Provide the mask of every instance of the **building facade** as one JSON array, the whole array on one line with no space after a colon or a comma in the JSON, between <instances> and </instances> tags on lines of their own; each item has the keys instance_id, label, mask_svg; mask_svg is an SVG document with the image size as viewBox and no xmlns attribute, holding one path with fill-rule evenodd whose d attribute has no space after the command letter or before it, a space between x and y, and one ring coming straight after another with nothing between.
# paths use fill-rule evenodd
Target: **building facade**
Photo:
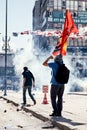
<instances>
[{"instance_id":1,"label":"building facade","mask_svg":"<svg viewBox=\"0 0 87 130\"><path fill-rule=\"evenodd\" d=\"M33 30L43 30L41 31L48 30L63 30L64 23L65 19L65 14L67 8L71 13L75 23L77 25L78 29L81 27L86 27L87 25L87 0L37 0L35 3L35 5L33 11ZM54 46L57 42L58 38L53 37L47 38L49 37L37 36L33 38L36 44L37 44L39 48L46 49L44 48L49 48L49 46ZM68 46L69 50L74 47L78 47L85 51L86 49L83 48L87 46L87 38L83 38L75 39L69 38Z\"/></svg>"}]
</instances>

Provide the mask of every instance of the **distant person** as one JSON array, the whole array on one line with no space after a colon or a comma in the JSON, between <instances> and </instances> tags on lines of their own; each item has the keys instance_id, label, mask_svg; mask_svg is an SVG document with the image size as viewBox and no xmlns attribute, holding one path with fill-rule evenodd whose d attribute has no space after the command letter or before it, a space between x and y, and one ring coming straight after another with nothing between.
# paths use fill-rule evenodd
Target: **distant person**
<instances>
[{"instance_id":1,"label":"distant person","mask_svg":"<svg viewBox=\"0 0 87 130\"><path fill-rule=\"evenodd\" d=\"M26 105L27 101L26 103L26 92L28 89L28 93L30 97L34 103L35 105L36 103L36 101L33 96L31 92L32 86L35 87L35 79L33 75L28 69L28 67L24 67L23 70L24 70L22 74L23 76L23 87L22 85L23 89L23 105Z\"/></svg>"},{"instance_id":2,"label":"distant person","mask_svg":"<svg viewBox=\"0 0 87 130\"><path fill-rule=\"evenodd\" d=\"M55 57L54 60L54 61L49 62L50 59L53 59L53 56L48 57L43 63L44 66L49 66L52 70L51 76L52 74L51 83L51 87L50 92L51 102L53 110L52 114L49 115L52 116L62 116L62 103L63 103L62 99L64 91L64 84L61 84L56 81L55 77L58 67L59 67L58 62L61 64L63 64L62 55L59 55Z\"/></svg>"}]
</instances>

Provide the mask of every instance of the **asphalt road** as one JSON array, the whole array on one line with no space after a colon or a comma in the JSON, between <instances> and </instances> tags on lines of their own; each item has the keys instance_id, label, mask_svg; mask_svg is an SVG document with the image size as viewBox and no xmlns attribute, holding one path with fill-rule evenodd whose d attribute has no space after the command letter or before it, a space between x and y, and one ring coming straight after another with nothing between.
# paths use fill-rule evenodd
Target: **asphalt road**
<instances>
[{"instance_id":1,"label":"asphalt road","mask_svg":"<svg viewBox=\"0 0 87 130\"><path fill-rule=\"evenodd\" d=\"M44 122L40 120L35 117L30 113L28 113L22 110L21 111L17 111L17 107L15 106L11 103L9 103L5 100L1 98L0 101L0 130L60 130L54 126L52 126L54 125L50 123L52 122Z\"/></svg>"}]
</instances>

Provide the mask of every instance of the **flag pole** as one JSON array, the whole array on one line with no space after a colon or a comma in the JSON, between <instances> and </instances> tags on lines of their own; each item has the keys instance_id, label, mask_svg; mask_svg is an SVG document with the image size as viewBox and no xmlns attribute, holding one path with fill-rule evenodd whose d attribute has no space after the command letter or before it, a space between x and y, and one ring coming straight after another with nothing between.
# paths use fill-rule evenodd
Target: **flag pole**
<instances>
[{"instance_id":1,"label":"flag pole","mask_svg":"<svg viewBox=\"0 0 87 130\"><path fill-rule=\"evenodd\" d=\"M8 0L6 0L6 12L5 19L6 17L5 24L5 73L4 86L5 84L4 89L4 96L8 95L7 94L7 8Z\"/></svg>"}]
</instances>

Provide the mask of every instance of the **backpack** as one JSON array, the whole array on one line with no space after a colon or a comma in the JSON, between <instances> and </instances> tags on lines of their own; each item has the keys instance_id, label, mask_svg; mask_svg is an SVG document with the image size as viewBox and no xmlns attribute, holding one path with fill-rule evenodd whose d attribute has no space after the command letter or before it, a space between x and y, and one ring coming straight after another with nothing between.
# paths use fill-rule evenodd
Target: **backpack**
<instances>
[{"instance_id":1,"label":"backpack","mask_svg":"<svg viewBox=\"0 0 87 130\"><path fill-rule=\"evenodd\" d=\"M62 64L58 63L59 66L55 77L56 81L62 84L64 84L68 83L70 71L65 65L66 64Z\"/></svg>"}]
</instances>

